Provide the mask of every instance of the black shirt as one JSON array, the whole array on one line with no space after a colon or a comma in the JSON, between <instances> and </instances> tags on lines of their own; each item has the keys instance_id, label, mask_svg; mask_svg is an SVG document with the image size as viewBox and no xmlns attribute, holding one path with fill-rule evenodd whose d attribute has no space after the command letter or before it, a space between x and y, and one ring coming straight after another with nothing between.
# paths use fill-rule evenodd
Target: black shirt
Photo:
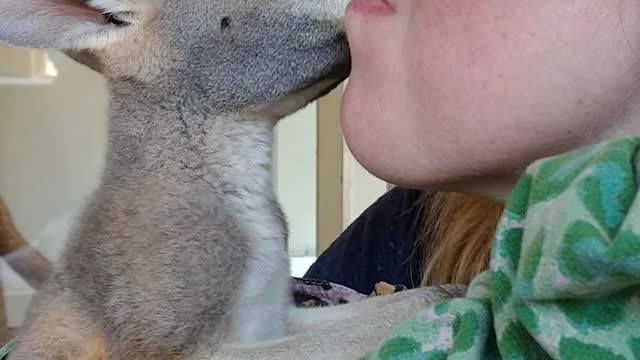
<instances>
[{"instance_id":1,"label":"black shirt","mask_svg":"<svg viewBox=\"0 0 640 360\"><path fill-rule=\"evenodd\" d=\"M372 291L375 283L383 281L396 285L403 285L409 288L417 287L421 282L423 251L416 240L419 234L422 215L422 191L394 188L382 196L356 219L317 260L305 274L305 278L324 280L346 286L361 293L368 294Z\"/></svg>"}]
</instances>

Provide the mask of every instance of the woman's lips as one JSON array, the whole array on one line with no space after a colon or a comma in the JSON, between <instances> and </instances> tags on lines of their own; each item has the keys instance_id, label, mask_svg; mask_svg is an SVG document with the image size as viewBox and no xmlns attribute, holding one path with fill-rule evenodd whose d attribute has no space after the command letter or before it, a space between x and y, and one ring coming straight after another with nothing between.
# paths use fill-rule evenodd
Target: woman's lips
<instances>
[{"instance_id":1,"label":"woman's lips","mask_svg":"<svg viewBox=\"0 0 640 360\"><path fill-rule=\"evenodd\" d=\"M353 12L368 15L388 15L393 14L396 10L391 5L389 0L351 0L347 7L347 12Z\"/></svg>"}]
</instances>

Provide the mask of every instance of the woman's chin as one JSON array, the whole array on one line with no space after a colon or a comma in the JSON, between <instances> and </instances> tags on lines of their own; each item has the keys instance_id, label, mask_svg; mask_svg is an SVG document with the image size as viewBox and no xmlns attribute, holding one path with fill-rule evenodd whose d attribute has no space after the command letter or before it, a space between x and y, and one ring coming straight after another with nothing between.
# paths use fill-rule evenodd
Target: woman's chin
<instances>
[{"instance_id":1,"label":"woman's chin","mask_svg":"<svg viewBox=\"0 0 640 360\"><path fill-rule=\"evenodd\" d=\"M394 134L384 130L391 122L379 111L381 104L368 102L367 99L376 98L366 91L367 87L362 87L360 83L351 81L347 83L342 99L341 110L341 128L347 147L358 163L364 167L371 174L387 182L397 185L406 185L412 183L403 170L403 161L396 161L402 157L398 151L404 148L393 143Z\"/></svg>"}]
</instances>

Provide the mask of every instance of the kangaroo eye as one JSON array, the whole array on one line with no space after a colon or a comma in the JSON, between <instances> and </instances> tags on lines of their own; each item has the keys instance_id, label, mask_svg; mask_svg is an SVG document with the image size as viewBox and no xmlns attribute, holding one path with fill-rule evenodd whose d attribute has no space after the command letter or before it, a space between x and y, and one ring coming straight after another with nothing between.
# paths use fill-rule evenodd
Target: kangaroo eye
<instances>
[{"instance_id":1,"label":"kangaroo eye","mask_svg":"<svg viewBox=\"0 0 640 360\"><path fill-rule=\"evenodd\" d=\"M116 26L125 26L130 24L122 18L121 14L115 13L104 13L105 19L107 22Z\"/></svg>"},{"instance_id":2,"label":"kangaroo eye","mask_svg":"<svg viewBox=\"0 0 640 360\"><path fill-rule=\"evenodd\" d=\"M227 16L226 16L222 18L220 25L222 30L228 29L231 24L231 18Z\"/></svg>"}]
</instances>

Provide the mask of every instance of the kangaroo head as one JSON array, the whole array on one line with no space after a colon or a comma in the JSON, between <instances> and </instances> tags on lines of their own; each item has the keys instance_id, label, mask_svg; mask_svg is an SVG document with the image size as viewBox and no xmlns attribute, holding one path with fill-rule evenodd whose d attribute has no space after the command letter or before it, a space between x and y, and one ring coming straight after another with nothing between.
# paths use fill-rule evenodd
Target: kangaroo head
<instances>
[{"instance_id":1,"label":"kangaroo head","mask_svg":"<svg viewBox=\"0 0 640 360\"><path fill-rule=\"evenodd\" d=\"M197 106L206 106L225 111L264 110L275 103L289 102L293 94L303 94L289 112L318 96L346 77L349 63L348 49L342 25L342 18L346 0L19 0L0 0L0 40L19 47L61 49L76 60L102 73L113 88L125 88L159 97L163 100L176 99Z\"/></svg>"}]
</instances>

